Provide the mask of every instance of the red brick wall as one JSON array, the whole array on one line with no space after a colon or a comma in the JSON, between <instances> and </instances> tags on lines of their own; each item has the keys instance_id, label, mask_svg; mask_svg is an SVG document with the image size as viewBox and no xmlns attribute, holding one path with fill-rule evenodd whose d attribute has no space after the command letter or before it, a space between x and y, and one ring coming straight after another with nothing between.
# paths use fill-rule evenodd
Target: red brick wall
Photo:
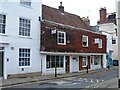
<instances>
[{"instance_id":1,"label":"red brick wall","mask_svg":"<svg viewBox=\"0 0 120 90\"><path fill-rule=\"evenodd\" d=\"M48 23L42 23L41 38L41 51L56 52L70 52L85 53L105 53L106 51L106 36L93 33L84 31L83 30L79 30L73 29L66 27L62 27L59 25L54 25L53 23L53 25ZM57 30L58 31L62 31L66 32L66 38L67 36L66 43L67 41L66 45L58 45L57 42L57 33L55 34L51 34L51 28L54 26L56 26ZM88 47L82 47L82 35L84 35L88 36ZM102 47L104 48L98 48L98 47L97 43L96 45L94 40L95 38L99 38L102 39Z\"/></svg>"}]
</instances>

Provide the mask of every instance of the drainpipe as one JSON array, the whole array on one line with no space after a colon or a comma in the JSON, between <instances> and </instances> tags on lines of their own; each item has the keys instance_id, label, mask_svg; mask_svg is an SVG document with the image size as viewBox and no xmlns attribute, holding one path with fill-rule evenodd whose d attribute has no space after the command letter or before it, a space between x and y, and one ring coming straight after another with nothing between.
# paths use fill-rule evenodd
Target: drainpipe
<instances>
[{"instance_id":1,"label":"drainpipe","mask_svg":"<svg viewBox=\"0 0 120 90\"><path fill-rule=\"evenodd\" d=\"M120 45L120 0L117 0L117 24L118 36L118 46ZM120 52L120 47L118 47L118 61L119 62L118 65L119 65L118 68L118 88L120 88L120 54L119 56Z\"/></svg>"}]
</instances>

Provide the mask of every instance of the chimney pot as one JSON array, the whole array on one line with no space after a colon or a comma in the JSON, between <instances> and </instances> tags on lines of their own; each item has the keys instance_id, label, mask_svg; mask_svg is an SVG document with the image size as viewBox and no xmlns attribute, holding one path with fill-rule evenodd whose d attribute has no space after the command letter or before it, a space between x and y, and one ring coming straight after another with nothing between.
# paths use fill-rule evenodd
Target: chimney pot
<instances>
[{"instance_id":1,"label":"chimney pot","mask_svg":"<svg viewBox=\"0 0 120 90\"><path fill-rule=\"evenodd\" d=\"M64 6L62 6L62 2L60 2L59 10L63 13L64 13Z\"/></svg>"}]
</instances>

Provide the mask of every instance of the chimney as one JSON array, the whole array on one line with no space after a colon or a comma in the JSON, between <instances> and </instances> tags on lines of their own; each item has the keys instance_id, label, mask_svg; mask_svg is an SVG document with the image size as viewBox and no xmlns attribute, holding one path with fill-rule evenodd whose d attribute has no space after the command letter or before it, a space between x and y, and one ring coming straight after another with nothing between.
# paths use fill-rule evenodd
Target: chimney
<instances>
[{"instance_id":1,"label":"chimney","mask_svg":"<svg viewBox=\"0 0 120 90\"><path fill-rule=\"evenodd\" d=\"M62 2L60 2L59 10L63 13L64 11L64 7L62 6Z\"/></svg>"},{"instance_id":2,"label":"chimney","mask_svg":"<svg viewBox=\"0 0 120 90\"><path fill-rule=\"evenodd\" d=\"M104 23L106 20L106 15L107 15L106 11L106 7L103 7L105 8L101 8L99 11L100 15L100 23Z\"/></svg>"}]
</instances>

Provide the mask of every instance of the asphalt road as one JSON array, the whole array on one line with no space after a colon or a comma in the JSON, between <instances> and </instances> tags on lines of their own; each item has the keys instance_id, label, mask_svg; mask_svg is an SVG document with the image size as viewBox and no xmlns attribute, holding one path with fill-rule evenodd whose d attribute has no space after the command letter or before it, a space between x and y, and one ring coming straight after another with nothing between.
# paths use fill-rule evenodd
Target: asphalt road
<instances>
[{"instance_id":1,"label":"asphalt road","mask_svg":"<svg viewBox=\"0 0 120 90\"><path fill-rule=\"evenodd\" d=\"M104 82L105 81L113 78L118 77L118 70L117 68L115 69L110 69L103 71L95 73L85 75L81 76L71 77L65 78L54 80L43 82L39 82L28 84L20 85L12 87L10 88L49 88L49 89L51 88L53 90L59 88L84 88L90 85L95 84L100 82Z\"/></svg>"}]
</instances>

